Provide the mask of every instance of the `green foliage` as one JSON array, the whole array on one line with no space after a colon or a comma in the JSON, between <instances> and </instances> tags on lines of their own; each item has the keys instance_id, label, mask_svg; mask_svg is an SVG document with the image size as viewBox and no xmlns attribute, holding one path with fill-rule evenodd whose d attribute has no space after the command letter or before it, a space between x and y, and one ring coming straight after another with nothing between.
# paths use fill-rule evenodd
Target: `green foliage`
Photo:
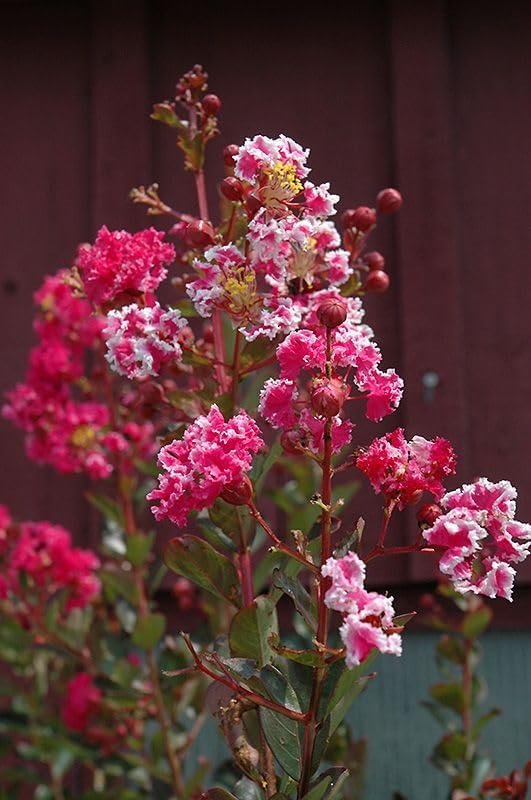
<instances>
[{"instance_id":1,"label":"green foliage","mask_svg":"<svg viewBox=\"0 0 531 800\"><path fill-rule=\"evenodd\" d=\"M240 606L240 583L238 575L234 566L230 560L205 541L194 536L187 535L173 538L166 547L164 555L165 564L173 571L184 576L204 589L222 599L227 600L231 605Z\"/></svg>"}]
</instances>

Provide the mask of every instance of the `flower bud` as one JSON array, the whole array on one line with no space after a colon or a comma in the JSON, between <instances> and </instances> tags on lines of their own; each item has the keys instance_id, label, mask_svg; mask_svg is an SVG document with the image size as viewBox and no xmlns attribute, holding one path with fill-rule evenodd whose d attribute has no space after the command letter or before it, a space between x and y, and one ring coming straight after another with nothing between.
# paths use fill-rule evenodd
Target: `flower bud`
<instances>
[{"instance_id":1,"label":"flower bud","mask_svg":"<svg viewBox=\"0 0 531 800\"><path fill-rule=\"evenodd\" d=\"M243 187L241 181L234 177L226 177L222 182L220 186L220 190L222 194L227 200L235 202L241 200L243 195Z\"/></svg>"},{"instance_id":2,"label":"flower bud","mask_svg":"<svg viewBox=\"0 0 531 800\"><path fill-rule=\"evenodd\" d=\"M196 590L193 584L185 577L179 577L174 583L172 588L173 594L181 610L190 610L196 606L197 602Z\"/></svg>"},{"instance_id":3,"label":"flower bud","mask_svg":"<svg viewBox=\"0 0 531 800\"><path fill-rule=\"evenodd\" d=\"M283 432L280 439L280 443L285 453L293 455L299 455L304 451L305 447L301 432L295 429L291 429Z\"/></svg>"},{"instance_id":4,"label":"flower bud","mask_svg":"<svg viewBox=\"0 0 531 800\"><path fill-rule=\"evenodd\" d=\"M397 212L401 208L403 201L402 196L398 190L392 188L388 188L379 192L376 203L378 212L382 214L389 214Z\"/></svg>"},{"instance_id":5,"label":"flower bud","mask_svg":"<svg viewBox=\"0 0 531 800\"><path fill-rule=\"evenodd\" d=\"M230 144L225 147L222 154L224 162L227 167L234 167L234 158L238 155L239 151L238 145L234 144Z\"/></svg>"},{"instance_id":6,"label":"flower bud","mask_svg":"<svg viewBox=\"0 0 531 800\"><path fill-rule=\"evenodd\" d=\"M226 486L220 496L227 503L238 506L248 504L252 498L254 491L252 483L248 476L244 476L243 480L239 483L230 484Z\"/></svg>"},{"instance_id":7,"label":"flower bud","mask_svg":"<svg viewBox=\"0 0 531 800\"><path fill-rule=\"evenodd\" d=\"M195 220L186 227L186 237L191 246L198 247L205 247L209 245L213 245L215 241L215 233L211 223L203 220Z\"/></svg>"},{"instance_id":8,"label":"flower bud","mask_svg":"<svg viewBox=\"0 0 531 800\"><path fill-rule=\"evenodd\" d=\"M416 516L420 526L431 527L442 513L441 507L435 503L426 503L417 510Z\"/></svg>"},{"instance_id":9,"label":"flower bud","mask_svg":"<svg viewBox=\"0 0 531 800\"><path fill-rule=\"evenodd\" d=\"M353 220L356 213L356 209L348 209L341 215L341 224L344 230L354 227L354 222Z\"/></svg>"},{"instance_id":10,"label":"flower bud","mask_svg":"<svg viewBox=\"0 0 531 800\"><path fill-rule=\"evenodd\" d=\"M313 383L310 394L310 400L313 411L317 414L328 418L336 416L341 410L345 401L347 393L347 388L343 382L336 378L318 378Z\"/></svg>"},{"instance_id":11,"label":"flower bud","mask_svg":"<svg viewBox=\"0 0 531 800\"><path fill-rule=\"evenodd\" d=\"M323 301L317 309L317 316L322 325L328 328L335 328L342 324L347 319L347 304L341 297L332 297Z\"/></svg>"},{"instance_id":12,"label":"flower bud","mask_svg":"<svg viewBox=\"0 0 531 800\"><path fill-rule=\"evenodd\" d=\"M206 94L202 101L202 106L207 115L214 116L218 113L221 107L221 101L217 95L213 94Z\"/></svg>"},{"instance_id":13,"label":"flower bud","mask_svg":"<svg viewBox=\"0 0 531 800\"><path fill-rule=\"evenodd\" d=\"M356 209L352 215L352 226L360 231L365 232L375 225L376 221L376 212L370 208L361 206Z\"/></svg>"},{"instance_id":14,"label":"flower bud","mask_svg":"<svg viewBox=\"0 0 531 800\"><path fill-rule=\"evenodd\" d=\"M383 270L385 266L385 260L382 254L376 251L366 253L363 259L370 270Z\"/></svg>"},{"instance_id":15,"label":"flower bud","mask_svg":"<svg viewBox=\"0 0 531 800\"><path fill-rule=\"evenodd\" d=\"M364 286L365 291L372 292L383 292L388 289L390 281L387 273L381 270L374 270L369 273Z\"/></svg>"}]
</instances>

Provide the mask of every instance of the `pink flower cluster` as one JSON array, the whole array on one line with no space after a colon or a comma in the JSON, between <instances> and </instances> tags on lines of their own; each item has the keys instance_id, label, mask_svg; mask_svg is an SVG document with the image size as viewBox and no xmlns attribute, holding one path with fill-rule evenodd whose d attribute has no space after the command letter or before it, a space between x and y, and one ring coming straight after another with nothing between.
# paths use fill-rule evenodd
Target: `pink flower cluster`
<instances>
[{"instance_id":1,"label":"pink flower cluster","mask_svg":"<svg viewBox=\"0 0 531 800\"><path fill-rule=\"evenodd\" d=\"M110 231L105 225L99 231L93 245L82 245L79 249L76 261L83 283L86 295L94 305L110 304L124 294L132 296L153 292L165 278L167 274L165 267L175 259L175 252L172 245L163 241L164 233L151 228L132 234L126 231Z\"/></svg>"},{"instance_id":2,"label":"pink flower cluster","mask_svg":"<svg viewBox=\"0 0 531 800\"><path fill-rule=\"evenodd\" d=\"M59 591L65 592L65 611L86 607L100 591L100 582L95 571L101 566L99 560L93 552L72 546L70 534L62 527L46 522L24 522L19 525L13 524L6 509L0 506L0 562L2 566L2 579L0 583L0 599L16 599L14 605L24 617L24 611L33 606L41 607L51 595Z\"/></svg>"},{"instance_id":3,"label":"pink flower cluster","mask_svg":"<svg viewBox=\"0 0 531 800\"><path fill-rule=\"evenodd\" d=\"M252 464L252 455L259 451L264 445L258 426L244 410L226 422L217 406L213 404L208 415L199 417L188 427L181 440L177 440L163 447L158 455L158 462L164 471L159 477L159 488L155 489L148 495L148 499L160 502L152 510L157 521L167 517L178 526L185 526L189 512L210 507L225 489L240 485Z\"/></svg>"},{"instance_id":4,"label":"pink flower cluster","mask_svg":"<svg viewBox=\"0 0 531 800\"><path fill-rule=\"evenodd\" d=\"M130 378L141 378L158 375L164 363L179 361L182 357L181 342L182 330L187 323L178 310L164 310L157 301L153 306L140 307L135 303L109 312L103 334L107 347L106 359L113 370Z\"/></svg>"},{"instance_id":5,"label":"pink flower cluster","mask_svg":"<svg viewBox=\"0 0 531 800\"><path fill-rule=\"evenodd\" d=\"M67 281L68 273L62 269L54 276L48 276L34 297L39 311L34 326L40 341L31 351L26 380L7 394L7 401L2 410L3 416L25 431L27 455L36 462L50 464L60 471L67 473L85 471L92 479L105 479L112 473L117 453L126 453L140 457L149 457L154 450L152 423L123 423L118 430L110 431L111 416L107 404L94 399L94 388L87 372L87 354L93 355L101 344L104 318L91 314L91 307L87 301L76 296Z\"/></svg>"},{"instance_id":6,"label":"pink flower cluster","mask_svg":"<svg viewBox=\"0 0 531 800\"><path fill-rule=\"evenodd\" d=\"M457 591L474 593L511 600L515 571L511 564L522 562L528 556L531 545L531 525L515 520L517 490L507 481L493 483L484 477L443 496L440 503L444 511L423 534L429 544L438 548L446 548L439 565L441 571L449 577Z\"/></svg>"},{"instance_id":7,"label":"pink flower cluster","mask_svg":"<svg viewBox=\"0 0 531 800\"><path fill-rule=\"evenodd\" d=\"M81 733L85 732L94 716L98 713L102 697L102 693L93 682L92 676L88 673L82 671L68 682L61 715L64 723L69 729Z\"/></svg>"},{"instance_id":8,"label":"pink flower cluster","mask_svg":"<svg viewBox=\"0 0 531 800\"><path fill-rule=\"evenodd\" d=\"M360 393L351 399L367 399L366 416L372 420L378 420L394 411L401 399L403 383L394 370L380 371L381 352L372 340L373 332L368 326L361 324L363 313L359 300L340 298L347 311L345 322L331 331L330 375L326 375L326 329L319 323L317 312L322 302L336 296L332 289L315 294L305 310L301 328L290 333L277 348L277 357L280 368L280 378L267 380L260 396L259 411L274 428L298 431L302 444L315 451L320 450L326 417L333 417L332 426L333 448L336 452L350 441L352 424L349 420L341 418L340 413L344 404L350 397L351 386L349 379Z\"/></svg>"},{"instance_id":9,"label":"pink flower cluster","mask_svg":"<svg viewBox=\"0 0 531 800\"><path fill-rule=\"evenodd\" d=\"M340 559L329 558L323 566L321 571L323 576L331 579L331 585L325 596L325 602L328 607L344 615L344 619L339 631L346 650L346 665L351 668L360 664L367 659L373 649L400 656L402 652L402 644L400 634L394 625L394 617L393 598L384 596L375 592L369 592L364 589L365 573L365 563L354 553L350 552Z\"/></svg>"},{"instance_id":10,"label":"pink flower cluster","mask_svg":"<svg viewBox=\"0 0 531 800\"><path fill-rule=\"evenodd\" d=\"M406 506L418 502L425 491L430 492L438 501L444 492L443 479L447 476L455 473L456 458L451 444L443 438L437 436L432 442L416 435L409 443L405 440L403 428L394 431L374 440L368 448L357 459L357 466L368 478L377 494L382 493L388 502L393 500L401 510Z\"/></svg>"}]
</instances>

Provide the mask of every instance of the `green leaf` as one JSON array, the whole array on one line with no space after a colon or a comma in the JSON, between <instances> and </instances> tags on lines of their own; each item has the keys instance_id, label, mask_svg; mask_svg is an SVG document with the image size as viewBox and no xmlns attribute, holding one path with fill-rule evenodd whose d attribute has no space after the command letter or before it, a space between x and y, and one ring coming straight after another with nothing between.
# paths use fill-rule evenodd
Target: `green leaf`
<instances>
[{"instance_id":1,"label":"green leaf","mask_svg":"<svg viewBox=\"0 0 531 800\"><path fill-rule=\"evenodd\" d=\"M462 632L466 639L474 639L481 635L489 625L492 619L493 614L491 609L486 606L475 611L469 612L464 618L462 625Z\"/></svg>"},{"instance_id":2,"label":"green leaf","mask_svg":"<svg viewBox=\"0 0 531 800\"><path fill-rule=\"evenodd\" d=\"M247 509L230 504L220 498L218 498L208 512L211 521L216 526L226 535L232 539L237 539L240 535L240 531L247 531L250 519Z\"/></svg>"},{"instance_id":3,"label":"green leaf","mask_svg":"<svg viewBox=\"0 0 531 800\"><path fill-rule=\"evenodd\" d=\"M272 634L269 638L269 642L272 648L278 655L301 664L313 667L321 666L323 663L323 658L316 650L301 650L289 648L282 645L277 634Z\"/></svg>"},{"instance_id":4,"label":"green leaf","mask_svg":"<svg viewBox=\"0 0 531 800\"><path fill-rule=\"evenodd\" d=\"M301 749L299 732L300 726L296 721L263 707L259 707L259 714L263 732L277 762L286 773L295 780L298 780L301 769Z\"/></svg>"},{"instance_id":5,"label":"green leaf","mask_svg":"<svg viewBox=\"0 0 531 800\"><path fill-rule=\"evenodd\" d=\"M333 800L339 793L343 785L349 776L349 771L340 767L334 767L319 775L314 782L313 786L306 795L304 795L303 800Z\"/></svg>"},{"instance_id":6,"label":"green leaf","mask_svg":"<svg viewBox=\"0 0 531 800\"><path fill-rule=\"evenodd\" d=\"M461 665L465 660L465 653L463 643L461 639L454 636L444 635L441 638L437 644L436 652L438 657Z\"/></svg>"},{"instance_id":7,"label":"green leaf","mask_svg":"<svg viewBox=\"0 0 531 800\"><path fill-rule=\"evenodd\" d=\"M458 683L439 683L429 688L430 694L439 704L451 709L461 715L464 705L464 697L462 685Z\"/></svg>"},{"instance_id":8,"label":"green leaf","mask_svg":"<svg viewBox=\"0 0 531 800\"><path fill-rule=\"evenodd\" d=\"M197 526L209 543L216 549L227 550L232 553L236 552L237 548L232 539L220 530L210 519L198 518L197 521Z\"/></svg>"},{"instance_id":9,"label":"green leaf","mask_svg":"<svg viewBox=\"0 0 531 800\"><path fill-rule=\"evenodd\" d=\"M263 684L271 698L282 705L291 710L300 712L301 708L299 700L294 690L290 685L286 676L278 667L271 664L268 664L260 670L260 678Z\"/></svg>"},{"instance_id":10,"label":"green leaf","mask_svg":"<svg viewBox=\"0 0 531 800\"><path fill-rule=\"evenodd\" d=\"M473 726L471 731L471 735L473 739L477 740L479 737L483 729L488 723L488 722L501 714L501 710L495 708L480 717Z\"/></svg>"},{"instance_id":11,"label":"green leaf","mask_svg":"<svg viewBox=\"0 0 531 800\"><path fill-rule=\"evenodd\" d=\"M167 101L163 103L158 103L154 105L152 114L150 115L153 120L158 121L172 128L174 128L182 132L187 129L187 124L178 117L173 108Z\"/></svg>"},{"instance_id":12,"label":"green leaf","mask_svg":"<svg viewBox=\"0 0 531 800\"><path fill-rule=\"evenodd\" d=\"M271 446L266 457L256 456L252 469L249 475L255 486L255 492L258 497L261 493L268 474L272 468L277 462L282 452L279 438L277 438Z\"/></svg>"},{"instance_id":13,"label":"green leaf","mask_svg":"<svg viewBox=\"0 0 531 800\"><path fill-rule=\"evenodd\" d=\"M138 605L138 589L136 585L134 577L130 572L110 570L104 570L99 573L106 593L110 601L114 601L118 597L123 597L130 602L134 606Z\"/></svg>"},{"instance_id":14,"label":"green leaf","mask_svg":"<svg viewBox=\"0 0 531 800\"><path fill-rule=\"evenodd\" d=\"M337 661L329 668L323 686L320 708L320 716L324 718L332 713L340 703L342 708L345 703L345 698L354 697L365 688L367 681L360 685L358 683L376 656L378 651L374 650L363 663L351 669L345 666L343 661Z\"/></svg>"},{"instance_id":15,"label":"green leaf","mask_svg":"<svg viewBox=\"0 0 531 800\"><path fill-rule=\"evenodd\" d=\"M146 560L151 550L154 539L154 532L147 535L140 533L128 535L126 542L126 552L127 558L133 566L137 567L142 565Z\"/></svg>"},{"instance_id":16,"label":"green leaf","mask_svg":"<svg viewBox=\"0 0 531 800\"><path fill-rule=\"evenodd\" d=\"M161 638L165 630L166 622L164 615L159 613L151 613L144 617L139 617L132 636L133 643L139 647L146 650L151 650Z\"/></svg>"},{"instance_id":17,"label":"green leaf","mask_svg":"<svg viewBox=\"0 0 531 800\"><path fill-rule=\"evenodd\" d=\"M315 603L297 578L291 578L278 569L274 569L272 581L273 585L290 597L299 613L314 632L317 630L317 609Z\"/></svg>"},{"instance_id":18,"label":"green leaf","mask_svg":"<svg viewBox=\"0 0 531 800\"><path fill-rule=\"evenodd\" d=\"M203 540L191 535L172 538L165 549L164 560L167 566L176 573L182 575L211 593L226 600L238 607L240 603L240 581L235 568L231 561Z\"/></svg>"},{"instance_id":19,"label":"green leaf","mask_svg":"<svg viewBox=\"0 0 531 800\"><path fill-rule=\"evenodd\" d=\"M124 516L119 504L110 498L104 495L98 495L87 492L85 496L89 502L101 512L105 519L110 520L118 524L123 530L125 527Z\"/></svg>"},{"instance_id":20,"label":"green leaf","mask_svg":"<svg viewBox=\"0 0 531 800\"><path fill-rule=\"evenodd\" d=\"M433 754L433 759L438 762L443 761L447 761L454 762L464 760L467 752L467 739L462 733L453 733L443 737L436 747Z\"/></svg>"},{"instance_id":21,"label":"green leaf","mask_svg":"<svg viewBox=\"0 0 531 800\"><path fill-rule=\"evenodd\" d=\"M303 796L303 800L322 800L324 797L332 781L331 777L325 774L318 777L316 781L314 781L313 785L307 793Z\"/></svg>"},{"instance_id":22,"label":"green leaf","mask_svg":"<svg viewBox=\"0 0 531 800\"><path fill-rule=\"evenodd\" d=\"M255 659L261 667L270 662L273 657L273 652L269 643L269 637L271 633L278 633L278 624L275 605L268 597L260 596L253 602L252 606L241 609L232 620L229 633L229 641L232 654L239 657Z\"/></svg>"}]
</instances>

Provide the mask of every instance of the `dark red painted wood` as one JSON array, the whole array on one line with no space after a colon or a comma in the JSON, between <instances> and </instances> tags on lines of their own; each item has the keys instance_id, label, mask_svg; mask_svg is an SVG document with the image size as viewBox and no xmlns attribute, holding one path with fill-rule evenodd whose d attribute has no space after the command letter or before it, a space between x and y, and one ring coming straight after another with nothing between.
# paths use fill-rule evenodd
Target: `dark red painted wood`
<instances>
[{"instance_id":1,"label":"dark red painted wood","mask_svg":"<svg viewBox=\"0 0 531 800\"><path fill-rule=\"evenodd\" d=\"M401 215L382 224L373 246L386 253L393 284L388 296L367 299L368 316L385 353L385 366L396 366L408 382L403 408L379 429L360 420L359 442L404 423L410 433L449 435L460 455L462 479L470 479L481 470L495 478L506 476L520 486L522 518L531 516L528 461L529 423L528 316L530 228L528 224L531 115L528 105L529 9L515 2L501 19L498 5L484 2L479 13L473 4L412 1L357 4L317 17L288 5L280 15L265 13L259 24L236 4L186 5L164 1L103 4L86 0L75 4L28 2L2 5L0 33L1 98L4 111L0 151L4 198L0 230L3 363L1 389L22 378L31 336L31 294L44 274L70 262L78 242L92 238L99 224L137 228L147 223L142 210L127 203L130 186L158 179L162 192L176 207L193 208L193 187L169 131L148 120L151 103L171 95L176 76L200 60L212 74L211 88L223 97L222 133L207 164L212 215L215 211L216 156L224 144L261 131L274 135L282 130L311 147L314 180L330 180L344 207L372 201L380 187L397 182L407 198ZM22 452L21 435L2 421L3 483L1 496L20 516L47 516L77 528L81 537L87 536L81 483L28 463ZM372 574L376 582L395 583L432 576L432 567L407 559L379 563ZM352 521L370 497L369 529L374 530L379 502L364 491L352 505ZM435 370L442 380L430 403L425 400L421 380L426 370ZM401 543L415 534L413 523L394 532Z\"/></svg>"}]
</instances>

